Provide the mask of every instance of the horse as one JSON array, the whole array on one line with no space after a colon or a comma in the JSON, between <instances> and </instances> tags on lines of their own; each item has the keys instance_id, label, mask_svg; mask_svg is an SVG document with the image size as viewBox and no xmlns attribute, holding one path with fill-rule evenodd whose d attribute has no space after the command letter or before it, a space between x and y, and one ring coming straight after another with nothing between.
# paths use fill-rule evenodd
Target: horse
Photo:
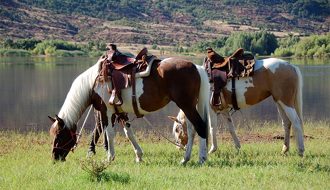
<instances>
[{"instance_id":1,"label":"horse","mask_svg":"<svg viewBox=\"0 0 330 190\"><path fill-rule=\"evenodd\" d=\"M208 133L209 111L209 102L208 79L207 74L203 68L191 62L177 58L167 58L162 60L156 59L152 63L149 76L141 77L136 77L136 96L138 111L141 115L150 114L164 107L171 101L175 102L178 107L184 112L188 119L189 127L188 131L190 140L187 145L187 149L181 162L183 165L190 160L194 137L197 131L200 139L199 163L203 163L207 158L207 146L206 141ZM50 130L50 134L53 135L52 159L64 161L76 141L76 135L77 123L80 118L88 106L93 105L96 109L101 111L102 121L106 126L106 133L108 142L108 151L107 160L111 161L115 158L114 139L115 133L113 127L107 127L109 118L119 109L105 101L110 99L110 93L103 92L105 87L112 87L112 82L104 82L106 85L95 85L95 82L101 70L102 63L107 59L106 56L102 56L97 63L78 76L74 81L58 114L55 118L48 116L53 123ZM126 87L121 93L123 103L120 108L123 113L135 113L132 103L132 87ZM124 126L124 130L127 138L131 141L136 155L136 162L141 162L143 153L140 147L136 141L130 123L126 122Z\"/></svg>"},{"instance_id":2,"label":"horse","mask_svg":"<svg viewBox=\"0 0 330 190\"><path fill-rule=\"evenodd\" d=\"M284 144L282 149L282 153L286 153L289 149L290 135L291 126L293 126L293 130L295 134L298 150L298 154L302 156L305 149L303 139L303 113L302 92L303 82L301 73L298 67L283 60L275 58L266 58L268 59L257 60L255 64L254 76L241 78L235 80L236 88L237 103L239 108L249 107L259 103L270 96L272 96L280 115L285 133L284 140ZM218 111L229 128L230 133L234 141L235 147L239 152L241 146L234 129L233 120L229 111L233 108L232 97L232 80L229 78L226 85L223 89L221 94L222 104L219 106L211 106L210 116L211 120L209 128L212 144L209 153L215 152L218 148L216 139L217 121L217 113ZM169 117L174 121L173 132L176 139L184 145L189 139L185 125L186 122L184 113L180 111L177 117Z\"/></svg>"}]
</instances>

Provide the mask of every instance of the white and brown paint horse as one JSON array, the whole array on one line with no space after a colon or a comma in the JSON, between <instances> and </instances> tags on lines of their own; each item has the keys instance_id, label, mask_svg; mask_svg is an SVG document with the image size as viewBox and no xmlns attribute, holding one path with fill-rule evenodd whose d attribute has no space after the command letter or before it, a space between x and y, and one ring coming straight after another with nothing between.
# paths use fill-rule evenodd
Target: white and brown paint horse
<instances>
[{"instance_id":1,"label":"white and brown paint horse","mask_svg":"<svg viewBox=\"0 0 330 190\"><path fill-rule=\"evenodd\" d=\"M235 80L236 86L236 92L238 107L241 108L248 107L257 104L271 95L275 102L282 121L285 133L284 139L284 143L282 151L284 153L289 150L290 134L291 125L294 128L299 154L299 155L303 156L304 148L303 138L302 91L303 82L301 73L298 67L279 59L273 58L269 58L267 59L257 60L255 64L255 71L252 77L241 78ZM217 117L216 113L220 112L229 129L234 141L236 149L240 149L240 143L235 132L233 121L230 113L229 112L233 106L231 97L232 89L231 91L232 83L229 78L227 84L223 89L221 94L222 104L220 107L211 106L212 111L210 111L211 116L210 129L212 144L209 154L217 150L216 132L217 126ZM187 141L188 138L186 130L184 113L180 111L177 117L169 117L174 120L173 131L176 139L184 145Z\"/></svg>"},{"instance_id":2,"label":"white and brown paint horse","mask_svg":"<svg viewBox=\"0 0 330 190\"><path fill-rule=\"evenodd\" d=\"M197 132L200 137L199 162L202 163L207 159L207 150L206 139L208 134L209 108L209 86L207 74L202 67L181 59L172 58L161 60L155 60L152 65L151 71L149 76L140 78L136 78L136 96L139 113L143 115L154 112L162 108L172 101L183 111L189 120L190 125L189 133L192 140ZM80 118L88 106L92 104L96 109L101 110L102 118L110 118L115 112L115 108L102 100L109 100L111 94L104 92L103 85L94 86L95 80L99 74L101 67L101 63L106 59L102 56L97 63L76 78L71 87L63 105L59 113L55 118L49 117L53 123L51 127L50 131L54 138L52 150L52 156L57 160L64 160L67 155L76 142L76 135L77 123ZM122 94L123 104L120 108L126 113L134 113L132 102L132 88L130 87L122 90ZM136 161L141 162L143 153L141 149L134 137L131 127L125 126L124 131L131 142L134 148L136 155ZM109 151L108 160L112 160L115 156L114 143L114 139L115 133L113 127L107 127L107 135ZM193 143L193 141L187 144L188 147L181 162L184 164L190 160ZM111 81L107 85L111 86Z\"/></svg>"}]
</instances>

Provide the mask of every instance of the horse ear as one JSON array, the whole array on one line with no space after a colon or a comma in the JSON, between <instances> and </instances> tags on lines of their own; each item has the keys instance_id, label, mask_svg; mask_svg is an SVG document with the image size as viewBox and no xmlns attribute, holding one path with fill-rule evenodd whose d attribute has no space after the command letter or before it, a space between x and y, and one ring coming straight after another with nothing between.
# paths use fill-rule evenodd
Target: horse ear
<instances>
[{"instance_id":1,"label":"horse ear","mask_svg":"<svg viewBox=\"0 0 330 190\"><path fill-rule=\"evenodd\" d=\"M64 127L64 123L63 118L62 120L59 116L55 114L56 119L58 122L60 127L63 128Z\"/></svg>"},{"instance_id":2,"label":"horse ear","mask_svg":"<svg viewBox=\"0 0 330 190\"><path fill-rule=\"evenodd\" d=\"M53 124L56 120L56 119L49 116L48 117L52 122Z\"/></svg>"},{"instance_id":3,"label":"horse ear","mask_svg":"<svg viewBox=\"0 0 330 190\"><path fill-rule=\"evenodd\" d=\"M177 118L172 116L169 116L167 117L176 122L179 122Z\"/></svg>"}]
</instances>

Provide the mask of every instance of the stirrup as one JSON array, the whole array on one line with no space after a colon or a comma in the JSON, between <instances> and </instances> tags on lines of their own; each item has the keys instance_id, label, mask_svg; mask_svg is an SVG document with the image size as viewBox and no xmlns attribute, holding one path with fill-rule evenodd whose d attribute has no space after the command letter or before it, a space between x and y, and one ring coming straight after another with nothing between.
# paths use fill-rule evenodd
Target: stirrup
<instances>
[{"instance_id":1,"label":"stirrup","mask_svg":"<svg viewBox=\"0 0 330 190\"><path fill-rule=\"evenodd\" d=\"M211 99L210 100L210 104L214 106L221 106L222 103L221 98L221 92L219 92L219 95L217 99L219 100L215 100L214 95L214 91L212 91Z\"/></svg>"},{"instance_id":2,"label":"stirrup","mask_svg":"<svg viewBox=\"0 0 330 190\"><path fill-rule=\"evenodd\" d=\"M87 150L87 155L95 155L96 154L95 147L94 145L94 147L90 146L88 152Z\"/></svg>"},{"instance_id":3,"label":"stirrup","mask_svg":"<svg viewBox=\"0 0 330 190\"><path fill-rule=\"evenodd\" d=\"M118 96L118 101L115 103L114 101L116 97L116 93L113 89L113 91L109 100L109 104L115 106L120 106L124 103L123 102L121 99L121 95L119 93Z\"/></svg>"}]
</instances>

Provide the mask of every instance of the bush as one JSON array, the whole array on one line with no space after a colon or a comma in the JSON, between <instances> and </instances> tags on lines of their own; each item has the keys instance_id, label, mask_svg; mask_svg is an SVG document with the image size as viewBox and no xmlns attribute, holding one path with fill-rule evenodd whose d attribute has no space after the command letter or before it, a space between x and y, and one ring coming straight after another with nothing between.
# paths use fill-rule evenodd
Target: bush
<instances>
[{"instance_id":1,"label":"bush","mask_svg":"<svg viewBox=\"0 0 330 190\"><path fill-rule=\"evenodd\" d=\"M277 56L283 57L290 56L294 55L294 51L290 48L278 48L273 52L275 53L272 55Z\"/></svg>"},{"instance_id":2,"label":"bush","mask_svg":"<svg viewBox=\"0 0 330 190\"><path fill-rule=\"evenodd\" d=\"M72 57L73 55L69 52L71 51L61 50L56 50L52 55L52 56L65 57Z\"/></svg>"},{"instance_id":3,"label":"bush","mask_svg":"<svg viewBox=\"0 0 330 190\"><path fill-rule=\"evenodd\" d=\"M81 50L81 48L77 46L66 41L60 40L51 40L47 41L44 41L40 43L38 43L32 52L33 54L38 55L49 55L55 52L54 50L58 49L71 51L76 50ZM56 54L58 54L57 52Z\"/></svg>"},{"instance_id":4,"label":"bush","mask_svg":"<svg viewBox=\"0 0 330 190\"><path fill-rule=\"evenodd\" d=\"M104 52L100 51L91 51L93 52L88 52L87 55L91 57L98 57L104 55Z\"/></svg>"},{"instance_id":5,"label":"bush","mask_svg":"<svg viewBox=\"0 0 330 190\"><path fill-rule=\"evenodd\" d=\"M70 51L70 54L75 57L82 56L87 56L88 54L82 51L74 50L76 51Z\"/></svg>"},{"instance_id":6,"label":"bush","mask_svg":"<svg viewBox=\"0 0 330 190\"><path fill-rule=\"evenodd\" d=\"M7 56L28 56L32 54L30 52L26 50L14 49L2 49L4 50L0 50L0 55Z\"/></svg>"}]
</instances>

